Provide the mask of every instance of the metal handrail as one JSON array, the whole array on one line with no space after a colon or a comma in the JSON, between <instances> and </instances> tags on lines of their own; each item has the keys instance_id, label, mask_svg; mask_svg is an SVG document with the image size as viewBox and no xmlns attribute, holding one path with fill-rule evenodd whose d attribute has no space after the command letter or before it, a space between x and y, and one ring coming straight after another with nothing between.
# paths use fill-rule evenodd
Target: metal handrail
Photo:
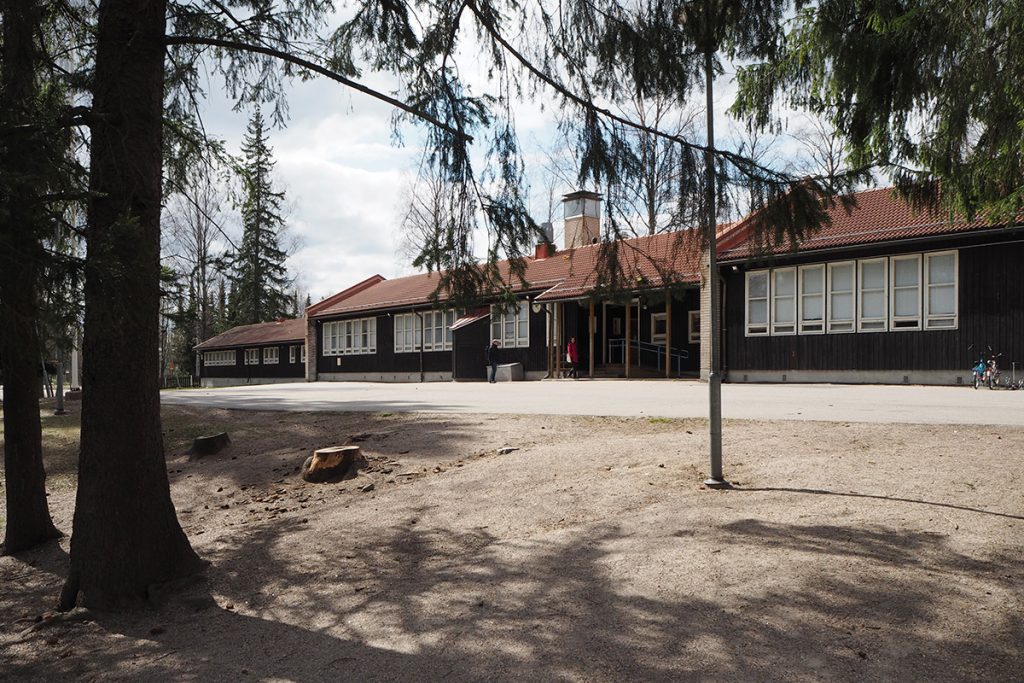
<instances>
[{"instance_id":1,"label":"metal handrail","mask_svg":"<svg viewBox=\"0 0 1024 683\"><path fill-rule=\"evenodd\" d=\"M664 367L662 359L666 356L664 346L638 340L630 339L630 347L637 350L637 364L640 365L641 353L645 352L656 354L656 366L659 371ZM608 357L614 362L616 350L620 364L625 362L625 338L608 340ZM666 360L670 363L674 361L677 374L682 374L681 361L689 359L689 352L685 349L671 348Z\"/></svg>"}]
</instances>

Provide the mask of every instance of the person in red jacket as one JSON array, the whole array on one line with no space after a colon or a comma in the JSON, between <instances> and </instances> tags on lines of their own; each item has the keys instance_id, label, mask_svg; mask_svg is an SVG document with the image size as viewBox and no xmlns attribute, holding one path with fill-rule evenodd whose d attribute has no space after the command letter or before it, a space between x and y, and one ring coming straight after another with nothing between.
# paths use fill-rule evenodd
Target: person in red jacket
<instances>
[{"instance_id":1,"label":"person in red jacket","mask_svg":"<svg viewBox=\"0 0 1024 683\"><path fill-rule=\"evenodd\" d=\"M578 351L575 337L571 337L568 343L566 357L568 365L568 371L567 376L578 379L578 372L577 368L578 360Z\"/></svg>"}]
</instances>

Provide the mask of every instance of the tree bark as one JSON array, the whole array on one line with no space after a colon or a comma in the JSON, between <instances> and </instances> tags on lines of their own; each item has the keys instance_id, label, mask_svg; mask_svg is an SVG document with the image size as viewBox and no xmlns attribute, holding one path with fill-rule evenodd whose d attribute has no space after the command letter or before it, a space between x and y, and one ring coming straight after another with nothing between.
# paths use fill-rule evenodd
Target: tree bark
<instances>
[{"instance_id":1,"label":"tree bark","mask_svg":"<svg viewBox=\"0 0 1024 683\"><path fill-rule=\"evenodd\" d=\"M36 328L38 313L37 294L38 260L41 256L38 239L39 214L37 203L29 199L39 192L31 180L39 163L30 135L10 137L0 149L0 168L9 181L0 190L0 359L4 388L4 457L6 496L6 523L3 553L14 554L61 535L52 523L46 498L38 396L40 346ZM0 116L12 124L29 123L35 96L38 65L36 37L40 22L39 2L23 0L6 0L0 4L3 15L3 62L0 66L0 92L5 111Z\"/></svg>"},{"instance_id":2,"label":"tree bark","mask_svg":"<svg viewBox=\"0 0 1024 683\"><path fill-rule=\"evenodd\" d=\"M94 100L98 122L92 126L90 194L85 287L85 319L82 423L78 489L71 547L71 572L61 600L64 608L71 607L78 592L84 605L101 609L125 606L144 601L149 586L192 574L204 566L179 525L170 495L161 433L158 379L160 215L161 207L163 62L166 0L103 0L99 5Z\"/></svg>"}]
</instances>

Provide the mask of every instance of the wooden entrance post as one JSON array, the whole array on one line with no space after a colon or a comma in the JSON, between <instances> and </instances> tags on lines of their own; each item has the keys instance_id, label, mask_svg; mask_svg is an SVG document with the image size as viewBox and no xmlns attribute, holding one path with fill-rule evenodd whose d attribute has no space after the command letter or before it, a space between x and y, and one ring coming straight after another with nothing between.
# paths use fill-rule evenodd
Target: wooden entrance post
<instances>
[{"instance_id":1,"label":"wooden entrance post","mask_svg":"<svg viewBox=\"0 0 1024 683\"><path fill-rule=\"evenodd\" d=\"M673 303L670 289L666 289L666 330L665 341L666 363L666 379L671 377L671 355L672 311L672 305Z\"/></svg>"},{"instance_id":2,"label":"wooden entrance post","mask_svg":"<svg viewBox=\"0 0 1024 683\"><path fill-rule=\"evenodd\" d=\"M554 312L552 304L544 304L545 312L545 318L547 325L547 375L549 379L554 377L554 359L553 355L554 345Z\"/></svg>"},{"instance_id":3,"label":"wooden entrance post","mask_svg":"<svg viewBox=\"0 0 1024 683\"><path fill-rule=\"evenodd\" d=\"M555 330L556 348L555 366L556 370L555 378L561 378L563 369L563 352L562 333L564 309L564 304L560 302L555 304L556 310L556 326Z\"/></svg>"},{"instance_id":4,"label":"wooden entrance post","mask_svg":"<svg viewBox=\"0 0 1024 683\"><path fill-rule=\"evenodd\" d=\"M593 380L595 365L595 326L595 302L591 299L589 303L589 318L588 322L589 340L589 377Z\"/></svg>"},{"instance_id":5,"label":"wooden entrance post","mask_svg":"<svg viewBox=\"0 0 1024 683\"><path fill-rule=\"evenodd\" d=\"M630 378L631 349L631 322L632 302L627 300L625 316L625 377Z\"/></svg>"}]
</instances>

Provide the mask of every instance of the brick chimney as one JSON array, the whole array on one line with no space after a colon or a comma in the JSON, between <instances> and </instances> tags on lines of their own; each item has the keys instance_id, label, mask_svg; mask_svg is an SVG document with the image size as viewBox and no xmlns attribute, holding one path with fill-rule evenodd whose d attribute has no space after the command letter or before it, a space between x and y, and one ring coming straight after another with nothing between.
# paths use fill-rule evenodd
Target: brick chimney
<instances>
[{"instance_id":1,"label":"brick chimney","mask_svg":"<svg viewBox=\"0 0 1024 683\"><path fill-rule=\"evenodd\" d=\"M564 195L563 199L564 219L564 245L566 249L570 249L598 242L601 238L600 219L600 209L601 195L590 191L578 191Z\"/></svg>"},{"instance_id":2,"label":"brick chimney","mask_svg":"<svg viewBox=\"0 0 1024 683\"><path fill-rule=\"evenodd\" d=\"M544 259L552 257L555 253L555 249L553 241L553 225L549 222L545 222L541 224L541 229L544 235L544 239L539 239L535 248L535 259Z\"/></svg>"}]
</instances>

